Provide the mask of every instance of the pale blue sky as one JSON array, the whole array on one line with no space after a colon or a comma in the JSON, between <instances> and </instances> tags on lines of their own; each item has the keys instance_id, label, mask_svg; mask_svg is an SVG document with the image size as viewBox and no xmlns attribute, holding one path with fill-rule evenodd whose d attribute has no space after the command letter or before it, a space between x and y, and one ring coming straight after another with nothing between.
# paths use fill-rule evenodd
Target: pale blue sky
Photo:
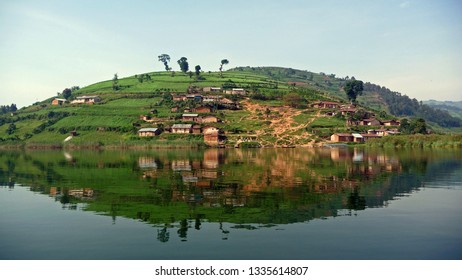
<instances>
[{"instance_id":1,"label":"pale blue sky","mask_svg":"<svg viewBox=\"0 0 462 280\"><path fill-rule=\"evenodd\" d=\"M281 66L317 72L334 73L338 76L354 76L358 79L379 84L417 99L462 100L462 1L441 0L434 1L401 0L351 1L343 0L311 1L307 0L261 1L253 0L211 1L151 1L93 0L57 1L0 0L0 105L15 103L21 107L50 97L67 87L77 85L82 87L103 80L111 79L116 72L121 77L145 72L163 70L163 66L157 59L158 54L167 53L172 57L172 68L178 69L176 62L181 56L187 57L191 65L200 65L204 71L218 71L220 59L227 58L230 62L226 69L238 66Z\"/></svg>"}]
</instances>

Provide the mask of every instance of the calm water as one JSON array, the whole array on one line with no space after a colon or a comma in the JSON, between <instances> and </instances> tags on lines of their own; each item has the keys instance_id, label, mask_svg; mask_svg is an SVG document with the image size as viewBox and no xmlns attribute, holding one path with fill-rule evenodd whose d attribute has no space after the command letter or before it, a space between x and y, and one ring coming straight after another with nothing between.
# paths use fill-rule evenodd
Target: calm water
<instances>
[{"instance_id":1,"label":"calm water","mask_svg":"<svg viewBox=\"0 0 462 280\"><path fill-rule=\"evenodd\" d=\"M440 151L403 150L393 151L333 148L329 149L170 150L126 152L120 151L91 152L83 151L0 152L0 259L462 259L462 150Z\"/></svg>"}]
</instances>

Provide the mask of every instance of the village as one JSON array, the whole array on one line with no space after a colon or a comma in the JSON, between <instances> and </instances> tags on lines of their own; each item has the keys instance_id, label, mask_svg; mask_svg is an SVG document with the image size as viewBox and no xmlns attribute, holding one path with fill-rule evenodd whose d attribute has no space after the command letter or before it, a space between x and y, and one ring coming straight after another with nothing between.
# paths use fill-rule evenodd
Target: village
<instances>
[{"instance_id":1,"label":"village","mask_svg":"<svg viewBox=\"0 0 462 280\"><path fill-rule=\"evenodd\" d=\"M180 134L202 135L206 146L225 147L228 132L223 130L218 124L227 121L220 118L219 110L241 110L246 108L241 100L249 100L251 92L241 88L223 89L219 87L208 86L200 88L191 86L185 93L168 93L171 97L168 110L176 117L163 118L157 116L158 111L155 107L145 114L139 116L140 123L133 122L133 126L138 126L137 135L141 138L150 138L158 136L163 133ZM335 132L323 141L326 143L362 143L372 139L399 134L400 121L395 119L381 120L375 114L355 105L339 102L318 100L313 102L307 102L306 106L317 110L321 116L326 118L340 116L345 120L345 127L359 131L350 133ZM104 99L100 96L78 96L70 102L65 99L56 98L52 100L52 105L56 106L68 103L76 105L85 104L98 104ZM267 110L275 111L283 108L279 106L266 106ZM362 112L363 118L353 117L358 111ZM255 140L251 136L245 139Z\"/></svg>"}]
</instances>

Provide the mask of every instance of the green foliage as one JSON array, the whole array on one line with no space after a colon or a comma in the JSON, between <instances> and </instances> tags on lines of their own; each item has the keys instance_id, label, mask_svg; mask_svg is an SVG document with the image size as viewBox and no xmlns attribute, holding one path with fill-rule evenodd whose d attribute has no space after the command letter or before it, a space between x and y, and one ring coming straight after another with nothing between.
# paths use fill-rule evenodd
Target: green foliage
<instances>
[{"instance_id":1,"label":"green foliage","mask_svg":"<svg viewBox=\"0 0 462 280\"><path fill-rule=\"evenodd\" d=\"M112 89L116 91L117 90L119 90L119 82L117 73L115 73L113 78L112 81Z\"/></svg>"},{"instance_id":2,"label":"green foliage","mask_svg":"<svg viewBox=\"0 0 462 280\"><path fill-rule=\"evenodd\" d=\"M10 135L14 133L16 129L16 125L14 123L10 123L12 124L9 124L8 129L6 131L7 134Z\"/></svg>"},{"instance_id":3,"label":"green foliage","mask_svg":"<svg viewBox=\"0 0 462 280\"><path fill-rule=\"evenodd\" d=\"M3 114L11 112L16 112L17 110L16 104L12 103L14 104L8 105L1 105L0 108L0 114Z\"/></svg>"},{"instance_id":4,"label":"green foliage","mask_svg":"<svg viewBox=\"0 0 462 280\"><path fill-rule=\"evenodd\" d=\"M357 102L356 101L357 96L362 95L363 91L363 82L359 80L350 80L345 84L344 91L346 92L348 99L349 100L353 103Z\"/></svg>"},{"instance_id":5,"label":"green foliage","mask_svg":"<svg viewBox=\"0 0 462 280\"><path fill-rule=\"evenodd\" d=\"M417 119L413 119L410 123L406 118L401 120L401 124L399 128L399 131L405 134L426 134L427 132L426 124L425 120L421 118Z\"/></svg>"},{"instance_id":6,"label":"green foliage","mask_svg":"<svg viewBox=\"0 0 462 280\"><path fill-rule=\"evenodd\" d=\"M158 60L162 62L164 65L166 71L170 71L171 69L168 64L170 61L170 56L167 54L162 54L158 56Z\"/></svg>"},{"instance_id":7,"label":"green foliage","mask_svg":"<svg viewBox=\"0 0 462 280\"><path fill-rule=\"evenodd\" d=\"M176 62L179 64L180 68L183 73L187 73L189 70L189 62L188 64L187 59L186 57L182 57Z\"/></svg>"}]
</instances>

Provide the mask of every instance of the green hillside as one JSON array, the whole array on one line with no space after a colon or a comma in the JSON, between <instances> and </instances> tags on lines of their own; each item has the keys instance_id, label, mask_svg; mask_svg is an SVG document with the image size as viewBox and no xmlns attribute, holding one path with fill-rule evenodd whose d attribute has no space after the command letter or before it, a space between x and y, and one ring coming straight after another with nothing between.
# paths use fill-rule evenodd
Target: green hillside
<instances>
[{"instance_id":1,"label":"green hillside","mask_svg":"<svg viewBox=\"0 0 462 280\"><path fill-rule=\"evenodd\" d=\"M0 114L0 145L5 146L25 146L31 148L47 147L68 148L84 147L97 148L124 147L128 148L139 147L149 148L173 146L190 147L205 146L203 134L185 134L165 133L149 138L138 136L138 129L156 127L166 132L175 124L195 124L195 122L182 120L182 114L201 106L209 106L211 113L197 113L201 117L217 117L221 122L212 124L222 132L222 145L233 146L242 142L253 143L259 146L312 146L329 140L330 134L338 132L365 132L371 128L346 125L347 117L327 109L313 108L314 102L319 100L336 102L348 105L343 87L350 78L336 78L334 74L315 73L287 68L271 67L240 67L224 72L204 72L198 77L194 74L186 74L179 72L161 72L145 73L132 76L99 82L82 88L74 87L56 98L62 99L67 96L67 101L74 101L85 96L97 96L100 102L92 104L75 104L68 102L61 105L52 105L53 97L17 111ZM358 98L357 110L365 116L374 115L382 120L393 119L393 115L406 116L394 113L393 103L385 102L390 93L383 94L370 83L366 83L364 94ZM427 123L434 128L443 127L460 127L461 119L453 118L447 123L431 120ZM208 102L191 99L179 101L173 98L180 96L184 97L189 94L207 96L211 98L221 98L220 101ZM408 114L417 117L424 117L420 107ZM207 93L202 90L207 87L219 87L222 91ZM231 94L227 91L238 88L244 89L247 94ZM74 136L69 141L64 142L71 132ZM197 125L202 129L209 124L202 123Z\"/></svg>"}]
</instances>

